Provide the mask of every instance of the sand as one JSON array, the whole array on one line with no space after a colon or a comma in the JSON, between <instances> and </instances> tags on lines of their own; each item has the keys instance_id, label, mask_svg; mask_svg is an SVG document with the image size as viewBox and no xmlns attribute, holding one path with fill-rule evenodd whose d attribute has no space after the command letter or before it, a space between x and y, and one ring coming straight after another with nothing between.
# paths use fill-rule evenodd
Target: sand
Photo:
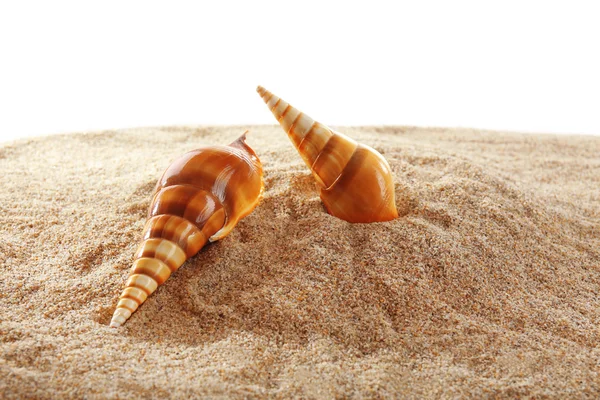
<instances>
[{"instance_id":1,"label":"sand","mask_svg":"<svg viewBox=\"0 0 600 400\"><path fill-rule=\"evenodd\" d=\"M0 398L142 398L229 397L376 398L383 397L438 398L475 397L596 398L600 396L600 137L536 135L455 129L431 129L407 127L367 127L338 129L384 153L394 171L399 219L387 223L349 224L326 214L311 175L279 126L147 128L56 136L18 141L0 146ZM205 247L152 295L121 329L107 327L138 243L154 183L173 158L200 145L229 143L247 128L251 130L248 141L264 163L265 193L260 205L223 240Z\"/></svg>"}]
</instances>

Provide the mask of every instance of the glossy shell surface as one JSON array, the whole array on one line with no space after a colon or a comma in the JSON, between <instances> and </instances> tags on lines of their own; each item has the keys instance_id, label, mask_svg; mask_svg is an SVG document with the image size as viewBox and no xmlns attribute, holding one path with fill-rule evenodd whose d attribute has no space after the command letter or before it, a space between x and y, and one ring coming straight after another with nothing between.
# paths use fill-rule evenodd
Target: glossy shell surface
<instances>
[{"instance_id":1,"label":"glossy shell surface","mask_svg":"<svg viewBox=\"0 0 600 400\"><path fill-rule=\"evenodd\" d=\"M259 86L257 90L298 151L304 161L311 170L320 188L320 197L329 213L348 222L361 223L390 221L398 217L395 201L395 193L392 173L388 163L380 153L368 146L357 142L345 135L335 131L316 121L265 89Z\"/></svg>"},{"instance_id":2,"label":"glossy shell surface","mask_svg":"<svg viewBox=\"0 0 600 400\"><path fill-rule=\"evenodd\" d=\"M136 252L131 272L113 315L110 326L120 327L141 304L189 258L195 255L207 242L221 239L229 233L241 218L249 214L257 206L262 190L262 166L254 151L246 144L245 134L228 146L208 146L187 153L176 159L167 169L159 180L150 204L147 221L143 230L141 243Z\"/></svg>"}]
</instances>

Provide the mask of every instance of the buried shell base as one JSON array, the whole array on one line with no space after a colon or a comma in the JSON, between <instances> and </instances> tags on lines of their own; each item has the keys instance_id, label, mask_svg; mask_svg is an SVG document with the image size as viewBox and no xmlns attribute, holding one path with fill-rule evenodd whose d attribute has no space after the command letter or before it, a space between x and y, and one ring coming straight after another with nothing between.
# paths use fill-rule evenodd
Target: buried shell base
<instances>
[{"instance_id":1,"label":"buried shell base","mask_svg":"<svg viewBox=\"0 0 600 400\"><path fill-rule=\"evenodd\" d=\"M391 169L383 156L371 147L358 143L344 134L334 131L325 125L316 121L265 89L259 85L257 91L287 134L306 164L311 170L320 189L320 196L328 212L332 215L349 222L362 223L391 221L399 216L395 204L395 191Z\"/></svg>"}]
</instances>

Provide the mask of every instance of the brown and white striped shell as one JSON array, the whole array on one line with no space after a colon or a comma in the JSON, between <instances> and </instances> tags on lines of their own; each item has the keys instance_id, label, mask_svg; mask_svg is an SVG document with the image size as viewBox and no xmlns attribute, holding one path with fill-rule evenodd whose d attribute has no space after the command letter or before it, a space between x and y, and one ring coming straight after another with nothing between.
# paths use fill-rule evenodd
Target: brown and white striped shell
<instances>
[{"instance_id":1,"label":"brown and white striped shell","mask_svg":"<svg viewBox=\"0 0 600 400\"><path fill-rule=\"evenodd\" d=\"M305 162L311 170L320 188L320 196L328 212L341 219L355 223L388 221L398 217L395 201L395 194L392 174L389 165L383 156L375 150L327 127L316 121L265 89L259 85L257 90L296 148Z\"/></svg>"},{"instance_id":2,"label":"brown and white striped shell","mask_svg":"<svg viewBox=\"0 0 600 400\"><path fill-rule=\"evenodd\" d=\"M111 328L121 326L158 286L162 284L188 259L193 256L207 243L221 239L229 233L241 218L249 214L257 205L263 188L261 163L255 153L245 142L245 134L227 146L207 146L187 153L176 159L167 169L158 182L149 209L147 222L143 230L142 241L136 253L131 271L110 323Z\"/></svg>"}]
</instances>

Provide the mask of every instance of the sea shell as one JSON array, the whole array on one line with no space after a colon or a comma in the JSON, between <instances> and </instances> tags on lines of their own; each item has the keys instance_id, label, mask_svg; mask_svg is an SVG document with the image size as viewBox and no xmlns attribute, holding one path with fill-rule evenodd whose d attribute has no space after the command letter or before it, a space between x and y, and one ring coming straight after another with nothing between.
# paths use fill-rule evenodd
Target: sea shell
<instances>
[{"instance_id":1,"label":"sea shell","mask_svg":"<svg viewBox=\"0 0 600 400\"><path fill-rule=\"evenodd\" d=\"M245 133L228 146L207 146L187 153L176 159L167 169L157 183L148 214L148 219L143 230L142 242L137 250L131 271L110 323L111 328L121 326L158 286L165 282L186 260L193 256L207 243L221 239L229 233L241 218L249 214L257 205L263 188L261 163L255 153L245 142Z\"/></svg>"},{"instance_id":2,"label":"sea shell","mask_svg":"<svg viewBox=\"0 0 600 400\"><path fill-rule=\"evenodd\" d=\"M320 188L320 197L329 213L348 222L360 223L389 221L399 217L395 204L395 194L392 174L388 163L382 155L370 147L357 142L345 135L334 131L323 124L319 123L262 87L258 86L257 90L275 117L286 132L305 162L311 170Z\"/></svg>"}]
</instances>

